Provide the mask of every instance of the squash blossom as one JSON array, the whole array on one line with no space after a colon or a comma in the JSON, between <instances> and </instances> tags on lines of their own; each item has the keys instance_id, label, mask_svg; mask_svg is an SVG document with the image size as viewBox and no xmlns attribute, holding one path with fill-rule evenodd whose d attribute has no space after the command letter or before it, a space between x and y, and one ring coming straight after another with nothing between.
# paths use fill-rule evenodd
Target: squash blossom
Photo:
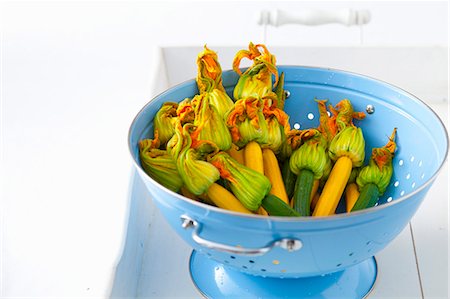
<instances>
[{"instance_id":1,"label":"squash blossom","mask_svg":"<svg viewBox=\"0 0 450 299\"><path fill-rule=\"evenodd\" d=\"M263 198L268 194L271 188L271 184L268 178L262 174L239 163L226 153L224 152L220 152L210 157L208 161L218 169L221 177L227 181L230 188L233 193L246 208L252 211L256 211L259 207Z\"/></svg>"},{"instance_id":2,"label":"squash blossom","mask_svg":"<svg viewBox=\"0 0 450 299\"><path fill-rule=\"evenodd\" d=\"M300 130L295 129L291 129L290 131L286 133L286 137L284 142L283 143L280 148L280 153L279 151L278 157L280 161L284 161L290 158L292 154L293 151L299 148L302 143L302 139L301 137L303 132Z\"/></svg>"},{"instance_id":3,"label":"squash blossom","mask_svg":"<svg viewBox=\"0 0 450 299\"><path fill-rule=\"evenodd\" d=\"M277 107L282 110L284 110L284 107L286 98L286 94L284 88L284 78L285 76L283 71L280 75L278 84L277 85L274 91L276 95L278 100L277 103Z\"/></svg>"},{"instance_id":4,"label":"squash blossom","mask_svg":"<svg viewBox=\"0 0 450 299\"><path fill-rule=\"evenodd\" d=\"M336 115L336 124L338 131L342 130L353 123L353 119L356 119L361 120L365 118L365 113L363 112L355 112L351 103L348 99L342 99L336 106L336 108L333 108L330 104L330 110L332 111L333 115Z\"/></svg>"},{"instance_id":5,"label":"squash blossom","mask_svg":"<svg viewBox=\"0 0 450 299\"><path fill-rule=\"evenodd\" d=\"M276 67L276 57L269 52L265 45L259 44L255 45L251 42L249 45L249 50L241 50L237 52L233 61L233 70L238 73L240 77L235 87L233 95L236 100L249 97L262 97L270 93L273 93L273 88L278 84L278 71ZM240 63L243 58L247 58L253 61L253 65L246 70L243 74L239 68ZM275 77L275 81L272 86L272 73Z\"/></svg>"},{"instance_id":6,"label":"squash blossom","mask_svg":"<svg viewBox=\"0 0 450 299\"><path fill-rule=\"evenodd\" d=\"M396 130L395 128L389 140L389 141L384 147L380 148L373 148L371 158L368 165L362 168L356 180L357 184L361 188L367 184L371 183L377 186L380 195L383 195L390 182L393 172L393 168L392 161L396 147L395 138Z\"/></svg>"},{"instance_id":7,"label":"squash blossom","mask_svg":"<svg viewBox=\"0 0 450 299\"><path fill-rule=\"evenodd\" d=\"M178 104L173 102L165 102L161 107L157 113L154 119L154 127L155 135L157 134L159 136L159 140L161 144L165 145L169 139L173 136L175 129L174 129L177 118L176 111L178 107Z\"/></svg>"},{"instance_id":8,"label":"squash blossom","mask_svg":"<svg viewBox=\"0 0 450 299\"><path fill-rule=\"evenodd\" d=\"M274 153L278 153L282 145L286 139L286 135L290 130L289 120L289 116L282 110L277 107L277 98L275 94L271 95L270 94L263 97L263 114L266 120L268 129L268 139L266 144L262 144L262 148L270 148Z\"/></svg>"},{"instance_id":9,"label":"squash blossom","mask_svg":"<svg viewBox=\"0 0 450 299\"><path fill-rule=\"evenodd\" d=\"M318 103L319 115L320 115L319 120L320 123L318 129L325 137L330 143L338 132L351 125L353 125L353 119L361 120L361 119L365 118L365 114L362 112L354 112L353 107L348 99L341 100L334 108L331 104L329 107L331 113L328 112L326 105L327 100L322 100L314 99Z\"/></svg>"},{"instance_id":10,"label":"squash blossom","mask_svg":"<svg viewBox=\"0 0 450 299\"><path fill-rule=\"evenodd\" d=\"M212 142L217 145L218 148L225 151L231 148L232 142L231 135L225 122L222 116L218 112L215 106L211 105L209 99L211 94L207 93L203 93L194 97L193 102L196 101L195 111L195 115L194 124L199 133L199 140L207 140Z\"/></svg>"},{"instance_id":11,"label":"squash blossom","mask_svg":"<svg viewBox=\"0 0 450 299\"><path fill-rule=\"evenodd\" d=\"M182 126L179 120L176 125L175 135L172 138L167 145L167 149L172 158L176 163L177 169L187 189L195 195L200 195L206 192L213 183L219 179L220 175L218 170L211 164L205 161L206 155L217 151L217 147L209 141L198 140L198 131L195 130L195 126L189 123Z\"/></svg>"},{"instance_id":12,"label":"squash blossom","mask_svg":"<svg viewBox=\"0 0 450 299\"><path fill-rule=\"evenodd\" d=\"M177 167L174 161L167 151L158 149L159 145L157 134L155 139L146 139L139 141L140 158L141 164L145 172L159 183L169 189L177 193L183 185L183 181L178 172Z\"/></svg>"},{"instance_id":13,"label":"squash blossom","mask_svg":"<svg viewBox=\"0 0 450 299\"><path fill-rule=\"evenodd\" d=\"M346 156L351 159L353 167L358 167L362 165L364 161L365 155L365 142L361 128L352 126L349 126L344 129L336 134L329 146L329 155L332 160L335 161L342 156Z\"/></svg>"},{"instance_id":14,"label":"squash blossom","mask_svg":"<svg viewBox=\"0 0 450 299\"><path fill-rule=\"evenodd\" d=\"M193 123L195 116L195 111L194 106L190 98L185 98L184 100L179 103L176 112L178 118L181 122L182 126L183 125L187 123Z\"/></svg>"},{"instance_id":15,"label":"squash blossom","mask_svg":"<svg viewBox=\"0 0 450 299\"><path fill-rule=\"evenodd\" d=\"M302 169L307 169L313 172L314 176L314 179L320 179L324 176L328 176L333 166L326 150L327 142L324 136L317 129L308 129L303 132L303 144L296 150L292 154L290 160L290 167L292 172L298 175Z\"/></svg>"},{"instance_id":16,"label":"squash blossom","mask_svg":"<svg viewBox=\"0 0 450 299\"><path fill-rule=\"evenodd\" d=\"M316 99L314 100L318 103L319 117L319 124L318 129L323 135L329 143L337 133L336 119L336 115L330 115L327 109L326 102L329 100L320 100Z\"/></svg>"},{"instance_id":17,"label":"squash blossom","mask_svg":"<svg viewBox=\"0 0 450 299\"><path fill-rule=\"evenodd\" d=\"M233 141L237 146L241 148L249 142L254 140L260 144L266 144L268 141L268 129L266 121L263 114L263 102L261 99L253 97L250 97L236 101L232 108L226 113L226 123L229 128Z\"/></svg>"},{"instance_id":18,"label":"squash blossom","mask_svg":"<svg viewBox=\"0 0 450 299\"><path fill-rule=\"evenodd\" d=\"M228 110L230 110L233 105L233 101L227 94L223 86L222 79L222 71L216 52L212 51L205 46L203 51L198 54L197 60L198 72L196 80L200 94L207 93L208 95L209 104L215 107L217 111L222 118Z\"/></svg>"}]
</instances>

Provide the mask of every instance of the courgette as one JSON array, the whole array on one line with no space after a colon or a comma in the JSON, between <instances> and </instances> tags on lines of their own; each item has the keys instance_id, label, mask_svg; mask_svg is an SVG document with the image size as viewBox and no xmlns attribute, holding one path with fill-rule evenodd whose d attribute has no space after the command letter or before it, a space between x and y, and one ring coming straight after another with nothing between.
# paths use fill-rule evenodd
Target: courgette
<instances>
[{"instance_id":1,"label":"courgette","mask_svg":"<svg viewBox=\"0 0 450 299\"><path fill-rule=\"evenodd\" d=\"M377 201L379 196L379 192L378 188L375 184L371 183L368 183L362 187L360 194L356 202L351 211L355 211L365 209L371 207L373 207Z\"/></svg>"},{"instance_id":2,"label":"courgette","mask_svg":"<svg viewBox=\"0 0 450 299\"><path fill-rule=\"evenodd\" d=\"M272 194L268 194L262 201L261 206L267 211L270 216L292 216L290 217L300 216L300 214L294 210L287 204L282 200L276 196Z\"/></svg>"},{"instance_id":3,"label":"courgette","mask_svg":"<svg viewBox=\"0 0 450 299\"><path fill-rule=\"evenodd\" d=\"M310 208L311 196L314 180L314 175L312 171L307 169L302 169L297 177L293 201L294 201L294 207L295 211L299 213L302 216L310 216Z\"/></svg>"}]
</instances>

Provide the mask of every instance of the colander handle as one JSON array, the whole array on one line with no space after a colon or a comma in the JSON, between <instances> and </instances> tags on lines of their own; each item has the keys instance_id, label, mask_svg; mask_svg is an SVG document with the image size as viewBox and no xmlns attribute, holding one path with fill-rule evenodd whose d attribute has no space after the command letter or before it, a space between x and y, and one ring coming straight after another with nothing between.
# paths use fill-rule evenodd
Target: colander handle
<instances>
[{"instance_id":1,"label":"colander handle","mask_svg":"<svg viewBox=\"0 0 450 299\"><path fill-rule=\"evenodd\" d=\"M193 241L199 245L210 249L217 250L223 252L235 254L253 256L258 255L262 255L266 253L275 247L280 247L289 251L296 251L302 249L302 243L299 239L294 239L284 238L272 241L267 245L263 247L257 248L246 248L238 246L232 246L207 240L199 236L199 233L201 229L201 224L190 217L186 215L182 215L181 218L182 224L181 224L184 229L193 229L192 233L192 237Z\"/></svg>"}]
</instances>

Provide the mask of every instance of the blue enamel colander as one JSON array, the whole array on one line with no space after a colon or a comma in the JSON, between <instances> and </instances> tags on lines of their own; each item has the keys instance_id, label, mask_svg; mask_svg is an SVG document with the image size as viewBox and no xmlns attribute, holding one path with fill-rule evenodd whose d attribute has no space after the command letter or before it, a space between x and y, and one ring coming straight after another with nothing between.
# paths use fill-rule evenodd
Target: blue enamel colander
<instances>
[{"instance_id":1,"label":"blue enamel colander","mask_svg":"<svg viewBox=\"0 0 450 299\"><path fill-rule=\"evenodd\" d=\"M256 215L246 215L224 210L188 199L167 189L155 181L144 172L139 162L138 141L153 136L153 117L165 101L179 102L187 97L191 98L199 92L194 79L167 90L150 101L136 116L129 131L129 146L135 165L153 200L172 227L195 250L191 260L191 274L195 283L205 296L212 297L228 296L253 293L244 287L234 287L229 284L249 283L258 286L259 297L271 296L278 282L285 284L289 281L311 283L311 277L323 277L313 283L318 284L331 274L335 276L325 284L342 284L335 289L344 289L343 273L355 272L357 277L368 276L366 285L351 294L355 297L361 297L368 292L376 275L376 264L372 258L401 232L415 213L445 162L448 150L448 137L444 126L435 113L416 97L392 85L361 75L333 69L293 66L279 66L279 72L285 72L285 88L290 96L286 99L285 110L290 116L291 126L297 128L317 127L319 118L317 104L314 99L327 99L334 105L345 97L350 100L356 111L367 111L367 117L355 124L362 128L366 143L366 158L370 157L371 149L385 144L394 127L398 128L396 141L398 146L393 162L394 172L390 185L376 206L365 210L326 217L267 217ZM223 84L230 96L239 76L233 71L223 72ZM220 280L216 275L222 276L222 285L227 285L220 290ZM214 284L211 290L206 290L210 284ZM349 270L361 267L357 272ZM266 291L269 284L273 290ZM289 287L283 286L286 293ZM296 287L292 291L300 292Z\"/></svg>"}]
</instances>

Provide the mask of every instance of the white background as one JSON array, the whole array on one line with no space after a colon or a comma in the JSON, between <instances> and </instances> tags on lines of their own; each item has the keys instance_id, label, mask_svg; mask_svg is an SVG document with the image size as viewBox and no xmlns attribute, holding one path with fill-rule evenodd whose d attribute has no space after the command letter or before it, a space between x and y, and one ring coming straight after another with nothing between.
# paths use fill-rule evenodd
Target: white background
<instances>
[{"instance_id":1,"label":"white background","mask_svg":"<svg viewBox=\"0 0 450 299\"><path fill-rule=\"evenodd\" d=\"M131 165L127 150L127 131L134 115L152 96L151 84L152 62L156 46L200 46L206 43L211 47L222 45L245 47L249 41L260 42L264 31L256 24L255 13L261 9L277 8L292 11L308 8L332 9L337 8L370 9L373 21L364 28L364 45L448 46L448 2L376 2L372 1L356 2L156 2L22 2L12 1L0 3L1 49L1 158L0 162L1 178L1 266L0 295L7 297L105 297L108 293L113 271L121 252L127 212L127 193ZM359 46L360 28L331 25L311 27L289 25L278 29L268 28L268 46L296 45Z\"/></svg>"}]
</instances>

